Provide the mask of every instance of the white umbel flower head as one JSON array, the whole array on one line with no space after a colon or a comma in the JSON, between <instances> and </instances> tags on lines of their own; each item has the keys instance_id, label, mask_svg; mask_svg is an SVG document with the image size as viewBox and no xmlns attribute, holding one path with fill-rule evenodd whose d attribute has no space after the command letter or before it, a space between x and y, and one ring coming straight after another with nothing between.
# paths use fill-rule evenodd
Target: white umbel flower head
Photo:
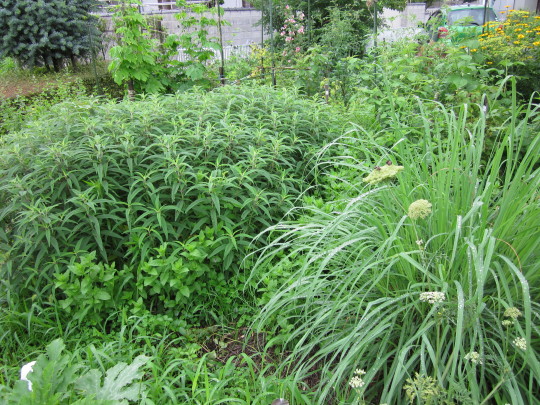
<instances>
[{"instance_id":1,"label":"white umbel flower head","mask_svg":"<svg viewBox=\"0 0 540 405\"><path fill-rule=\"evenodd\" d=\"M349 384L352 388L357 389L362 387L366 384L365 383L360 376L353 376L350 381Z\"/></svg>"},{"instance_id":2,"label":"white umbel flower head","mask_svg":"<svg viewBox=\"0 0 540 405\"><path fill-rule=\"evenodd\" d=\"M483 364L482 358L478 352L473 351L465 355L465 360L468 360L475 364Z\"/></svg>"},{"instance_id":3,"label":"white umbel flower head","mask_svg":"<svg viewBox=\"0 0 540 405\"><path fill-rule=\"evenodd\" d=\"M29 391L32 391L32 382L27 379L28 374L33 371L33 366L35 365L36 361L32 361L32 362L26 364L22 366L20 373L21 377L20 379L27 382Z\"/></svg>"},{"instance_id":4,"label":"white umbel flower head","mask_svg":"<svg viewBox=\"0 0 540 405\"><path fill-rule=\"evenodd\" d=\"M527 349L527 344L525 339L521 337L518 337L513 340L513 344L518 348L524 351Z\"/></svg>"},{"instance_id":5,"label":"white umbel flower head","mask_svg":"<svg viewBox=\"0 0 540 405\"><path fill-rule=\"evenodd\" d=\"M410 204L408 211L408 215L411 219L415 220L420 218L423 219L427 217L432 211L432 205L429 201L422 199L417 200Z\"/></svg>"},{"instance_id":6,"label":"white umbel flower head","mask_svg":"<svg viewBox=\"0 0 540 405\"><path fill-rule=\"evenodd\" d=\"M356 369L354 373L355 374L351 379L348 384L354 389L358 389L364 386L365 385L365 381L363 381L362 376L366 374L365 370L363 369Z\"/></svg>"},{"instance_id":7,"label":"white umbel flower head","mask_svg":"<svg viewBox=\"0 0 540 405\"><path fill-rule=\"evenodd\" d=\"M444 292L425 292L420 294L420 301L425 302L432 304L444 302L446 298Z\"/></svg>"},{"instance_id":8,"label":"white umbel flower head","mask_svg":"<svg viewBox=\"0 0 540 405\"><path fill-rule=\"evenodd\" d=\"M515 307L510 307L506 309L504 313L504 317L507 317L512 319L516 319L522 315L521 311L517 308Z\"/></svg>"}]
</instances>

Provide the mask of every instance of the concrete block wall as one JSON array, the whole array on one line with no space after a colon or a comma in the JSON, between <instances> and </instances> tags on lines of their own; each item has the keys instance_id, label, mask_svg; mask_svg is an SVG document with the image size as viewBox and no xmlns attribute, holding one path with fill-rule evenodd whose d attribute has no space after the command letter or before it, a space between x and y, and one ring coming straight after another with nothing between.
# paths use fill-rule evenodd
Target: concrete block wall
<instances>
[{"instance_id":1,"label":"concrete block wall","mask_svg":"<svg viewBox=\"0 0 540 405\"><path fill-rule=\"evenodd\" d=\"M261 26L257 25L262 15L260 10L243 8L239 9L224 9L223 19L229 23L228 25L222 25L222 29L224 45L245 45L261 42ZM153 15L162 17L162 27L165 28L167 33L172 34L180 34L184 32L179 22L175 17L176 10L161 10L150 13L145 13L145 15ZM102 14L101 17L107 20L108 30L112 31L111 14ZM209 36L218 37L218 31L217 27L209 27ZM209 13L208 17L213 17ZM266 33L264 38L267 38Z\"/></svg>"},{"instance_id":2,"label":"concrete block wall","mask_svg":"<svg viewBox=\"0 0 540 405\"><path fill-rule=\"evenodd\" d=\"M424 23L430 15L426 10L426 3L408 3L406 7L403 11L399 11L387 9L383 9L383 18L386 25L391 29L417 27L419 23Z\"/></svg>"}]
</instances>

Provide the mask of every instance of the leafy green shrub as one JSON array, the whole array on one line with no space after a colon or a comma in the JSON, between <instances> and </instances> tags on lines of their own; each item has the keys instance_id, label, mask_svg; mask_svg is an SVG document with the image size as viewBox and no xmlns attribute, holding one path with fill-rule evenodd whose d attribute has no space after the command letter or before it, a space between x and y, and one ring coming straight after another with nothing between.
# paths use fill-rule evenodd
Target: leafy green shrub
<instances>
[{"instance_id":1,"label":"leafy green shrub","mask_svg":"<svg viewBox=\"0 0 540 405\"><path fill-rule=\"evenodd\" d=\"M380 49L379 55L373 61L368 59L355 65L356 70L350 71L357 79L358 84L350 100L349 107L350 119L362 126L374 131L389 130L388 123L399 122L400 126L407 125L421 129L423 125L417 100L435 100L447 106L458 106L464 103L481 103L486 93L492 100L504 95L498 86L493 84L495 80L493 75L476 62L474 56L466 53L461 49L438 43L421 47L413 42L400 42ZM491 118L500 118L502 123L509 115L503 109L500 116L492 115ZM391 137L386 139L381 138L380 142L390 145L398 139ZM423 108L432 108L429 103Z\"/></svg>"},{"instance_id":2,"label":"leafy green shrub","mask_svg":"<svg viewBox=\"0 0 540 405\"><path fill-rule=\"evenodd\" d=\"M398 142L389 149L376 144L371 133L360 128L341 138L330 149L348 145L341 159L331 158L326 151L320 156L327 173L336 169L350 198L342 198L336 190L332 196L343 200L320 207L306 206L303 217L271 227L274 242L263 249L251 276L257 281L287 265L293 273L266 305L254 325L274 336L291 354L281 366L299 380L313 374L320 379L318 403L328 403L331 397L341 404L355 399L375 403L418 403L443 403L451 400L460 403L537 403L533 388L540 383L539 343L537 336L540 291L538 245L540 229L535 223L540 214L538 200L540 143L538 106L512 107L509 120L495 130L497 142L484 163L483 151L487 133L487 118L482 112L471 123L468 108L482 110L482 106L465 106L455 112L437 104L433 109L421 105L424 136L418 143L411 142L405 127ZM366 177L386 165L394 168L367 180L380 179L378 184L368 184ZM398 127L399 122L390 122L391 127Z\"/></svg>"},{"instance_id":3,"label":"leafy green shrub","mask_svg":"<svg viewBox=\"0 0 540 405\"><path fill-rule=\"evenodd\" d=\"M135 103L101 104L92 99L58 105L23 131L5 136L0 161L2 246L8 257L1 271L9 287L27 296L35 294L39 303L57 297L80 316L97 311L110 315L108 297L118 297L117 301L157 311L165 310L177 316L198 313L202 319L212 318L209 308L218 307L239 310L232 304L242 296L238 288L245 278L240 266L252 237L284 216L301 193L309 186L313 152L339 128L330 108L301 100L293 94L265 88L252 89L227 87L208 94L196 92L164 97L153 97ZM126 279L129 272L131 280L122 285L122 295L115 294L118 284L107 286L107 277ZM92 251L103 265L83 257Z\"/></svg>"}]
</instances>

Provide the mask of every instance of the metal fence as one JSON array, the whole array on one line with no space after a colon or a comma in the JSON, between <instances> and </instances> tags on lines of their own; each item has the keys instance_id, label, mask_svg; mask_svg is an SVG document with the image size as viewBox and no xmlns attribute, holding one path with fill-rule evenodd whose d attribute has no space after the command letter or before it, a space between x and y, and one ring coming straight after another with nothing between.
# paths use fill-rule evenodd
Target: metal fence
<instances>
[{"instance_id":1,"label":"metal fence","mask_svg":"<svg viewBox=\"0 0 540 405\"><path fill-rule=\"evenodd\" d=\"M233 45L231 46L224 46L223 49L224 59L227 60L233 57L249 57L252 52L252 45ZM179 49L177 54L175 60L182 62L188 61L190 57L185 53L183 49ZM210 60L220 60L220 52L216 50L212 49L207 50L213 51L214 55Z\"/></svg>"}]
</instances>

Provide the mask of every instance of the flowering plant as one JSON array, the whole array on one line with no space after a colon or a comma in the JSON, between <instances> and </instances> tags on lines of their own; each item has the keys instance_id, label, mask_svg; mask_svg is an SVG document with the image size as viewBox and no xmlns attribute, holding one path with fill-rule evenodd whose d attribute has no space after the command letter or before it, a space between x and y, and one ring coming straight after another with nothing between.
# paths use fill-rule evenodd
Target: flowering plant
<instances>
[{"instance_id":1,"label":"flowering plant","mask_svg":"<svg viewBox=\"0 0 540 405\"><path fill-rule=\"evenodd\" d=\"M503 11L500 13L507 14L507 18L504 23L489 21L485 26L485 31L479 38L479 50L485 59L486 66L500 66L510 71L508 73L521 77L523 83L521 87L534 91L540 90L540 67L538 63L540 56L540 16L535 16L528 11L516 10L511 10L507 12Z\"/></svg>"},{"instance_id":2,"label":"flowering plant","mask_svg":"<svg viewBox=\"0 0 540 405\"><path fill-rule=\"evenodd\" d=\"M304 13L300 11L293 12L290 6L286 4L285 9L285 17L283 25L280 32L280 36L285 38L285 47L283 51L282 56L290 63L296 54L298 54L302 49L301 45L302 41L301 39L305 32L305 28L303 24L305 17Z\"/></svg>"}]
</instances>

